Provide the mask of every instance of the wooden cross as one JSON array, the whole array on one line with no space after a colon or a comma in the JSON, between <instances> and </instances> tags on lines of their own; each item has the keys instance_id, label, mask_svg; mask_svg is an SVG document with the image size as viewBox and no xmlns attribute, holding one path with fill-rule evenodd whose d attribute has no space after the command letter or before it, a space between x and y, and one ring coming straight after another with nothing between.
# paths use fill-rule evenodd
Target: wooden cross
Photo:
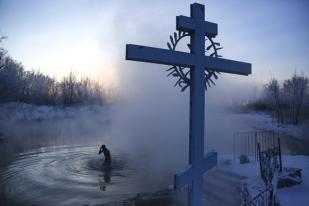
<instances>
[{"instance_id":1,"label":"wooden cross","mask_svg":"<svg viewBox=\"0 0 309 206\"><path fill-rule=\"evenodd\" d=\"M214 37L217 35L217 24L205 21L205 16L204 5L195 3L191 5L191 17L181 16L176 16L176 29L190 34L191 53L182 52L143 46L128 44L126 46L126 59L130 60L153 63L168 65L174 65L190 67L190 130L189 153L189 166L184 170L175 175L175 180L174 185L176 190L185 186L189 186L189 205L194 206L201 206L203 202L203 173L213 167L217 164L217 152L211 152L204 156L204 120L205 98L204 84L205 78L204 71L206 67L209 70L228 73L246 75L251 74L251 64L220 58L216 58L205 56L205 36Z\"/></svg>"}]
</instances>

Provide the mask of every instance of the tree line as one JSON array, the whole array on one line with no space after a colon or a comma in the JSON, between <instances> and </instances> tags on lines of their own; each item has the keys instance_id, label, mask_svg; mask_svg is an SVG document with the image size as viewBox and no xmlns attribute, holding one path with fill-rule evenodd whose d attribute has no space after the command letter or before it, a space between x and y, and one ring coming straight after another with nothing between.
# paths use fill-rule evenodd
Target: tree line
<instances>
[{"instance_id":1,"label":"tree line","mask_svg":"<svg viewBox=\"0 0 309 206\"><path fill-rule=\"evenodd\" d=\"M285 80L280 84L277 79L273 78L266 84L264 85L262 97L248 105L251 109L258 110L268 111L272 111L274 116L279 124L287 123L298 124L304 120L309 118L309 81L307 76L300 75L295 72L291 78Z\"/></svg>"},{"instance_id":2,"label":"tree line","mask_svg":"<svg viewBox=\"0 0 309 206\"><path fill-rule=\"evenodd\" d=\"M102 104L106 103L108 99L102 86L100 83L89 78L82 78L78 79L74 73L72 72L67 76L58 81L56 79L35 70L29 71L25 70L23 65L9 56L7 52L4 48L0 47L0 103L9 102L21 102L38 105L61 105L68 106L82 104ZM5 37L1 36L0 39L0 43Z\"/></svg>"}]
</instances>

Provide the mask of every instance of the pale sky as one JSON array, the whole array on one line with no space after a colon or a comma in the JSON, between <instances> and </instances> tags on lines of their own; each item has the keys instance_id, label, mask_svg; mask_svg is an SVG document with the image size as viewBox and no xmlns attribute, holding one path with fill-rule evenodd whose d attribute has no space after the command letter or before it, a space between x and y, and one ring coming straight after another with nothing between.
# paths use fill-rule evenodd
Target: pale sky
<instances>
[{"instance_id":1,"label":"pale sky","mask_svg":"<svg viewBox=\"0 0 309 206\"><path fill-rule=\"evenodd\" d=\"M42 72L59 78L67 74L72 70L79 75L86 75L103 80L109 84L116 85L123 79L123 71L142 63L132 63L125 60L125 43L131 43L166 48L166 43L169 39L169 35L175 31L175 15L190 15L190 4L195 1L137 0L41 0L0 0L0 34L9 37L2 44L12 57L22 62L27 69L38 69ZM221 53L224 58L248 62L252 63L253 74L248 78L238 77L234 75L229 75L225 78L230 81L238 80L263 84L271 77L275 77L281 80L290 77L294 71L302 72L309 77L309 2L304 0L265 0L261 1L239 0L210 0L196 2L205 4L206 20L213 22L218 24L219 33L216 38L224 48ZM162 69L162 78L166 78L164 71L167 66L156 65ZM143 67L154 67L144 63Z\"/></svg>"}]
</instances>

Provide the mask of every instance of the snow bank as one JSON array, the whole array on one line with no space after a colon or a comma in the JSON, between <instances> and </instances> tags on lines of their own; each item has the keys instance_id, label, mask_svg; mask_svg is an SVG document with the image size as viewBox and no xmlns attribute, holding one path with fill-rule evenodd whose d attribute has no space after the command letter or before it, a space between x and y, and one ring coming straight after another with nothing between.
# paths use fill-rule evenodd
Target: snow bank
<instances>
[{"instance_id":1,"label":"snow bank","mask_svg":"<svg viewBox=\"0 0 309 206\"><path fill-rule=\"evenodd\" d=\"M52 145L71 144L90 144L105 140L111 141L111 132L110 127L112 119L113 109L111 105L96 105L86 105L75 107L36 106L27 104L17 103L9 103L7 104L0 104L0 133L3 133L4 137L0 137L0 143L6 142L6 146L15 151L27 150L28 148L32 148Z\"/></svg>"},{"instance_id":2,"label":"snow bank","mask_svg":"<svg viewBox=\"0 0 309 206\"><path fill-rule=\"evenodd\" d=\"M246 116L248 123L248 124L253 125L253 128L260 130L270 130L275 132L275 133L287 135L292 137L295 138L307 140L309 141L309 137L305 133L308 128L306 129L308 123L305 123L301 125L283 124L278 124L269 114L263 113L251 113Z\"/></svg>"},{"instance_id":3,"label":"snow bank","mask_svg":"<svg viewBox=\"0 0 309 206\"><path fill-rule=\"evenodd\" d=\"M0 120L11 120L15 121L30 120L42 120L62 118L72 118L83 113L87 113L91 112L94 113L97 111L102 110L103 106L95 106L91 105L91 106L68 107L46 106L41 106L33 105L22 103L8 103L4 104L0 104Z\"/></svg>"},{"instance_id":4,"label":"snow bank","mask_svg":"<svg viewBox=\"0 0 309 206\"><path fill-rule=\"evenodd\" d=\"M299 155L297 156L283 155L282 158L282 162L284 167L291 167L298 168L302 169L302 173L303 181L300 185L292 186L294 187L285 188L277 190L277 196L282 206L307 206L309 202L309 156L303 156ZM254 180L258 179L260 177L259 170L259 162L252 162L245 164L240 164L226 165L224 168L240 175L245 176L252 180L252 184L254 184Z\"/></svg>"},{"instance_id":5,"label":"snow bank","mask_svg":"<svg viewBox=\"0 0 309 206\"><path fill-rule=\"evenodd\" d=\"M303 182L299 185L289 188L285 188L278 190L278 197L283 206L296 206L294 205L300 206L304 205L304 206L309 204L309 157L307 156L284 156L283 159L283 165L287 167L292 167L301 168L302 170L302 174Z\"/></svg>"}]
</instances>

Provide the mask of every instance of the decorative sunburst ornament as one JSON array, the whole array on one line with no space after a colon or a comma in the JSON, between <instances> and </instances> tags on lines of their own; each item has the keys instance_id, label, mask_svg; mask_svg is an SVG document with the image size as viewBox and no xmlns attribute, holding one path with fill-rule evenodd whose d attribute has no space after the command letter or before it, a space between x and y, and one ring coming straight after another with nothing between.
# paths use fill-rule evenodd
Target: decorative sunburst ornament
<instances>
[{"instance_id":1,"label":"decorative sunburst ornament","mask_svg":"<svg viewBox=\"0 0 309 206\"><path fill-rule=\"evenodd\" d=\"M190 68L176 65L174 65L165 71L169 72L167 76L171 76L178 78L174 86L180 86L182 92L188 87L190 86ZM206 44L205 47L205 55L208 56L218 58L223 57L218 54L218 50L222 49L224 47L220 47L220 43L216 42L214 42L213 38L206 36L205 39ZM178 31L178 33L174 32L173 35L170 35L170 42L167 43L169 50L176 51L176 48L178 44L183 38L188 37L191 35L187 32ZM205 73L205 90L215 84L214 80L211 78L218 79L218 74L220 74L220 72L218 72L205 68L204 75ZM191 44L187 44L188 47L191 51L190 45Z\"/></svg>"}]
</instances>

